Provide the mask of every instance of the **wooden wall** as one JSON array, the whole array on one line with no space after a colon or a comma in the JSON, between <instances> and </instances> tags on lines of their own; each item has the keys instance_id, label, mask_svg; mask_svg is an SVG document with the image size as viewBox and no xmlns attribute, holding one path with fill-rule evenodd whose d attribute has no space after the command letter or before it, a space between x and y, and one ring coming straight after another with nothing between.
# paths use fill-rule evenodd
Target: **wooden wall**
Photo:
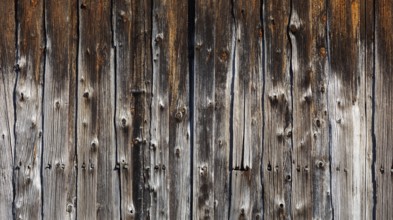
<instances>
[{"instance_id":1,"label":"wooden wall","mask_svg":"<svg viewBox=\"0 0 393 220\"><path fill-rule=\"evenodd\" d=\"M0 208L0 219L393 219L393 2L388 0L96 0L2 0L0 4Z\"/></svg>"}]
</instances>

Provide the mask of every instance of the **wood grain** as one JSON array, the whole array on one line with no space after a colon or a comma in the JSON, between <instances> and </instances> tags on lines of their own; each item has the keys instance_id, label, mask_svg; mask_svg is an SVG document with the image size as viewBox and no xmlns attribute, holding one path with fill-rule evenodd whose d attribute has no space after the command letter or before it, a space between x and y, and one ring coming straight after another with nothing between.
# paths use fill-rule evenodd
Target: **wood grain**
<instances>
[{"instance_id":1,"label":"wood grain","mask_svg":"<svg viewBox=\"0 0 393 220\"><path fill-rule=\"evenodd\" d=\"M78 70L77 115L77 153L78 167L77 190L77 219L120 219L120 203L118 174L115 172L116 162L116 149L114 120L115 110L115 89L114 58L114 51L112 47L111 16L111 5L109 1L94 1L84 0L79 2L79 37Z\"/></svg>"},{"instance_id":2,"label":"wood grain","mask_svg":"<svg viewBox=\"0 0 393 220\"><path fill-rule=\"evenodd\" d=\"M213 151L214 173L214 219L228 219L230 202L229 200L230 194L230 157L231 133L230 129L231 117L231 87L233 71L233 61L232 59L234 51L233 36L233 18L232 13L233 5L229 4L227 0L217 0L214 6L215 31L214 40L214 80L215 84L214 99L215 108L214 123L214 153Z\"/></svg>"},{"instance_id":3,"label":"wood grain","mask_svg":"<svg viewBox=\"0 0 393 220\"><path fill-rule=\"evenodd\" d=\"M22 219L28 218L37 219L41 219L42 199L42 181L41 177L43 122L42 121L42 104L44 73L45 42L44 29L44 21L43 14L44 4L42 0L33 1L27 0L17 1L17 33L18 37L17 48L18 57L17 66L17 70L18 74L15 91L15 137L14 174L15 194L14 202L15 210L14 217Z\"/></svg>"},{"instance_id":4,"label":"wood grain","mask_svg":"<svg viewBox=\"0 0 393 220\"><path fill-rule=\"evenodd\" d=\"M46 50L45 67L44 96L43 107L44 111L43 156L42 160L43 190L43 215L45 219L76 219L76 163L75 140L76 87L76 76L77 34L77 1L50 1L45 3Z\"/></svg>"},{"instance_id":5,"label":"wood grain","mask_svg":"<svg viewBox=\"0 0 393 220\"><path fill-rule=\"evenodd\" d=\"M297 219L301 218L308 219L332 219L333 211L331 206L330 163L329 140L329 118L327 112L327 81L328 71L327 38L326 30L327 20L326 1L320 0L316 1L292 2L291 15L288 30L291 41L291 68L293 75L293 84L292 88L293 100L293 133L292 176L292 218Z\"/></svg>"},{"instance_id":6,"label":"wood grain","mask_svg":"<svg viewBox=\"0 0 393 220\"><path fill-rule=\"evenodd\" d=\"M375 3L375 30L374 34L375 38L375 75L374 94L373 98L374 104L374 126L373 131L375 150L374 178L376 188L374 202L374 215L375 219L384 219L391 218L393 212L391 209L392 203L391 196L393 195L392 178L393 171L392 150L391 146L392 140L392 117L393 109L391 104L393 101L393 91L392 87L393 79L391 72L393 67L392 63L393 59L392 53L393 47L393 39L391 32L393 17L393 4L389 1L379 1Z\"/></svg>"},{"instance_id":7,"label":"wood grain","mask_svg":"<svg viewBox=\"0 0 393 220\"><path fill-rule=\"evenodd\" d=\"M193 157L194 161L193 170L193 219L211 219L214 215L214 163L213 158L215 146L214 123L215 95L215 91L214 87L215 83L214 64L215 57L214 42L215 19L214 12L214 1L196 1L195 10L195 20L199 22L195 22L195 47L194 51L195 55L194 80L194 132L194 153Z\"/></svg>"},{"instance_id":8,"label":"wood grain","mask_svg":"<svg viewBox=\"0 0 393 220\"><path fill-rule=\"evenodd\" d=\"M14 115L15 109L13 96L16 77L14 69L16 54L15 46L16 44L16 38L15 31L16 27L15 14L16 11L14 2L2 1L0 3L0 13L4 16L0 21L0 26L4 28L0 36L0 115L0 147L1 151L0 158L0 207L0 215L6 219L12 219L13 215L13 198L14 194L13 189L13 178L14 156L15 137L14 136Z\"/></svg>"},{"instance_id":9,"label":"wood grain","mask_svg":"<svg viewBox=\"0 0 393 220\"><path fill-rule=\"evenodd\" d=\"M264 122L262 156L262 178L264 201L264 219L286 219L291 217L291 182L292 164L291 160L292 142L292 107L291 84L291 67L290 52L291 46L287 32L290 16L290 1L285 0L276 2L270 1L264 2L263 9L263 22L264 38L263 63L264 75L263 116Z\"/></svg>"},{"instance_id":10,"label":"wood grain","mask_svg":"<svg viewBox=\"0 0 393 220\"><path fill-rule=\"evenodd\" d=\"M154 1L152 15L152 45L153 71L151 129L149 179L149 186L151 194L150 218L155 219L187 219L190 215L191 186L190 182L191 170L190 118L189 99L189 92L190 86L189 82L188 41L188 1L173 0L171 1Z\"/></svg>"},{"instance_id":11,"label":"wood grain","mask_svg":"<svg viewBox=\"0 0 393 220\"><path fill-rule=\"evenodd\" d=\"M151 72L147 71L151 63L150 55L151 51L150 47L151 41L148 25L150 26L150 1L128 1L115 1L113 14L115 21L116 71L116 115L115 120L116 126L116 130L118 170L120 174L121 216L122 219L142 219L145 215L143 207L145 194L149 195L149 191L145 190L144 181L144 152L148 150L149 145L147 140L149 140L150 116Z\"/></svg>"},{"instance_id":12,"label":"wood grain","mask_svg":"<svg viewBox=\"0 0 393 220\"><path fill-rule=\"evenodd\" d=\"M262 146L263 122L262 101L263 85L262 62L262 45L263 33L261 21L261 8L260 1L234 1L233 12L235 26L234 35L234 53L233 60L234 64L233 95L233 139L231 189L230 219L242 219L246 217L254 219L261 219L263 214L262 205L262 189L261 172Z\"/></svg>"},{"instance_id":13,"label":"wood grain","mask_svg":"<svg viewBox=\"0 0 393 220\"><path fill-rule=\"evenodd\" d=\"M386 0L324 0L284 1L252 0L161 1L145 0L15 0L0 3L1 20L0 47L0 218L9 219L389 219L391 215L392 180L391 175L393 167L391 144L392 99L393 25L393 4Z\"/></svg>"},{"instance_id":14,"label":"wood grain","mask_svg":"<svg viewBox=\"0 0 393 220\"><path fill-rule=\"evenodd\" d=\"M367 112L365 107L367 103L366 96L366 86L370 78L366 76L365 69L365 51L364 46L365 40L365 36L362 32L363 25L361 17L364 16L361 10L361 1L335 0L328 3L328 18L330 34L329 37L329 53L330 61L329 66L328 91L328 112L331 128L330 139L331 153L332 203L334 211L334 218L353 219L371 219L372 205L370 190L372 185L371 176L371 158L372 150L370 142L371 138L371 134L367 128L368 126Z\"/></svg>"}]
</instances>

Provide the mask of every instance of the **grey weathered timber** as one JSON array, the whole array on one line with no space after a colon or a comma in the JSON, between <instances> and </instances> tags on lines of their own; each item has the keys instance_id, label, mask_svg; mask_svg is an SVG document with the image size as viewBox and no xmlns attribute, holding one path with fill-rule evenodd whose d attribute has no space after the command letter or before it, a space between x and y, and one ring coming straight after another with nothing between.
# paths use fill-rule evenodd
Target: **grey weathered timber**
<instances>
[{"instance_id":1,"label":"grey weathered timber","mask_svg":"<svg viewBox=\"0 0 393 220\"><path fill-rule=\"evenodd\" d=\"M190 214L191 192L190 172L191 174L190 139L191 135L190 126L189 92L190 87L189 80L188 49L188 1L176 0L170 1L154 1L152 9L152 42L153 77L151 115L150 165L145 166L149 173L149 188L151 193L150 218L155 219L188 219Z\"/></svg>"},{"instance_id":2,"label":"grey weathered timber","mask_svg":"<svg viewBox=\"0 0 393 220\"><path fill-rule=\"evenodd\" d=\"M160 0L5 0L0 3L0 172L0 219L387 219L391 219L393 157L392 153L393 49L393 2L386 0Z\"/></svg>"},{"instance_id":3,"label":"grey weathered timber","mask_svg":"<svg viewBox=\"0 0 393 220\"><path fill-rule=\"evenodd\" d=\"M15 108L15 128L14 185L15 195L14 202L14 217L21 219L41 219L42 199L41 169L42 155L42 97L43 93L45 44L43 11L44 5L42 0L33 1L27 0L21 0L17 2L17 30L18 40L16 49L18 54L17 67L18 76L14 93Z\"/></svg>"},{"instance_id":4,"label":"grey weathered timber","mask_svg":"<svg viewBox=\"0 0 393 220\"><path fill-rule=\"evenodd\" d=\"M116 50L116 83L117 87L116 102L116 115L115 119L116 127L117 153L118 166L116 169L120 172L121 216L122 219L141 219L149 213L144 213L143 204L149 204L144 201L146 193L150 197L148 189L144 184L144 156L149 149L150 121L151 80L152 74L147 70L151 69L150 49L151 41L149 30L150 21L151 17L150 13L151 1L147 0L133 1L122 0L124 1L114 1L115 42Z\"/></svg>"},{"instance_id":5,"label":"grey weathered timber","mask_svg":"<svg viewBox=\"0 0 393 220\"><path fill-rule=\"evenodd\" d=\"M0 1L0 13L4 16L0 21L0 25L3 29L3 33L0 34L0 150L1 148L0 160L0 214L3 219L12 219L13 195L13 168L14 148L15 144L14 135L14 111L13 92L15 84L16 76L14 69L15 59L15 45L16 41L15 28L15 4L12 4L8 1Z\"/></svg>"},{"instance_id":6,"label":"grey weathered timber","mask_svg":"<svg viewBox=\"0 0 393 220\"><path fill-rule=\"evenodd\" d=\"M231 86L233 71L233 33L233 28L232 5L226 0L214 1L214 17L215 21L214 36L214 78L215 85L214 98L215 111L214 120L214 152L212 153L214 165L213 171L214 173L214 185L213 189L214 195L214 219L228 219L229 212L230 178L230 169L229 165L231 137L230 127L231 119Z\"/></svg>"},{"instance_id":7,"label":"grey weathered timber","mask_svg":"<svg viewBox=\"0 0 393 220\"><path fill-rule=\"evenodd\" d=\"M375 2L375 30L374 34L375 38L375 78L373 102L374 112L373 128L374 148L374 168L373 172L375 179L374 203L375 209L373 215L376 219L389 219L393 214L392 206L393 202L391 198L393 194L392 178L393 172L393 161L392 157L393 153L392 145L393 137L393 129L392 125L393 121L393 110L392 106L393 100L393 78L392 74L393 66L393 38L392 34L393 20L393 2L384 0Z\"/></svg>"},{"instance_id":8,"label":"grey weathered timber","mask_svg":"<svg viewBox=\"0 0 393 220\"><path fill-rule=\"evenodd\" d=\"M230 120L231 98L230 98L232 75L232 64L231 60L233 48L233 41L232 23L233 21L231 4L227 4L223 1L216 1L198 2L197 0L195 7L196 18L195 27L195 44L194 51L195 55L194 70L194 116L195 120L194 129L194 151L193 158L194 162L193 177L193 218L198 219L203 218L228 219L229 197L229 164L230 142Z\"/></svg>"},{"instance_id":9,"label":"grey weathered timber","mask_svg":"<svg viewBox=\"0 0 393 220\"><path fill-rule=\"evenodd\" d=\"M261 219L263 214L262 207L262 191L261 172L262 148L263 120L262 103L263 85L262 62L262 49L263 31L261 21L261 2L256 0L245 0L241 1L233 1L234 29L234 52L233 60L234 64L233 93L233 126L233 140L231 186L230 219L242 219L246 218Z\"/></svg>"},{"instance_id":10,"label":"grey weathered timber","mask_svg":"<svg viewBox=\"0 0 393 220\"><path fill-rule=\"evenodd\" d=\"M370 191L372 185L371 176L371 160L369 156L372 152L370 138L371 134L367 128L366 95L367 82L370 78L365 75L365 36L362 31L364 23L361 18L365 14L361 9L361 1L335 0L328 3L329 45L329 74L327 91L328 95L328 110L330 130L330 144L332 195L333 214L335 219L370 219L372 211L372 199Z\"/></svg>"},{"instance_id":11,"label":"grey weathered timber","mask_svg":"<svg viewBox=\"0 0 393 220\"><path fill-rule=\"evenodd\" d=\"M78 63L77 118L77 159L78 163L77 192L77 219L120 219L120 209L119 182L117 173L114 171L116 167L116 149L114 120L115 110L115 89L114 58L114 51L112 47L111 16L111 6L110 2L105 0L95 1L90 1L84 0L79 2L79 40Z\"/></svg>"},{"instance_id":12,"label":"grey weathered timber","mask_svg":"<svg viewBox=\"0 0 393 220\"><path fill-rule=\"evenodd\" d=\"M364 90L360 99L362 104L359 105L359 109L363 109L362 105L364 104L364 123L365 129L358 133L359 136L365 136L365 147L363 147L364 151L360 155L365 161L365 166L362 171L364 176L363 181L365 182L363 186L364 187L362 199L364 200L364 205L362 205L361 215L363 219L375 219L376 203L375 194L376 196L375 183L376 181L373 169L375 172L373 160L375 153L376 147L373 143L373 132L374 124L373 117L374 113L373 98L374 72L375 65L374 60L374 33L375 17L374 0L366 0L360 2L360 28L361 56L362 60L360 61L361 65L363 80L361 84L364 88Z\"/></svg>"},{"instance_id":13,"label":"grey weathered timber","mask_svg":"<svg viewBox=\"0 0 393 220\"><path fill-rule=\"evenodd\" d=\"M214 155L215 144L214 135L214 121L215 99L215 92L214 87L215 83L214 64L216 53L214 45L215 24L214 7L214 1L195 1L195 44L194 51L195 55L194 66L194 79L193 83L194 89L194 126L193 131L194 135L193 174L193 219L211 219L214 215Z\"/></svg>"},{"instance_id":14,"label":"grey weathered timber","mask_svg":"<svg viewBox=\"0 0 393 220\"><path fill-rule=\"evenodd\" d=\"M327 71L328 65L326 28L327 26L326 1L322 0L315 1L292 2L291 15L288 30L291 41L291 64L293 76L293 84L292 88L293 100L293 129L292 178L288 175L287 180L292 180L292 194L291 207L293 219L331 219L333 214L331 197L330 174L329 141L329 118L327 112Z\"/></svg>"},{"instance_id":15,"label":"grey weathered timber","mask_svg":"<svg viewBox=\"0 0 393 220\"><path fill-rule=\"evenodd\" d=\"M76 89L76 61L78 37L77 34L77 1L61 0L63 1L46 1L45 6L46 52L45 65L44 97L43 105L44 113L43 153L42 164L43 168L42 172L43 178L43 215L44 219L76 219L76 172L75 135Z\"/></svg>"},{"instance_id":16,"label":"grey weathered timber","mask_svg":"<svg viewBox=\"0 0 393 220\"><path fill-rule=\"evenodd\" d=\"M264 219L286 219L291 217L291 180L292 166L291 162L292 140L292 108L291 85L291 57L289 36L287 31L290 17L290 1L285 0L283 1L265 1L263 7L263 36L264 40L263 57L264 80L263 111L263 122L262 171L263 199L264 211L263 213ZM306 167L301 167L303 173Z\"/></svg>"}]
</instances>

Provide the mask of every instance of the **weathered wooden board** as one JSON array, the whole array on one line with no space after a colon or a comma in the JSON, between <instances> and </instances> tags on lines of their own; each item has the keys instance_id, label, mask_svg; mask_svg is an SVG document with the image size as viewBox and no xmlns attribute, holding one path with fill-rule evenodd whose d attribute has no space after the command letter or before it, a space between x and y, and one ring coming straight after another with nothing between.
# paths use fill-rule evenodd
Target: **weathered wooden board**
<instances>
[{"instance_id":1,"label":"weathered wooden board","mask_svg":"<svg viewBox=\"0 0 393 220\"><path fill-rule=\"evenodd\" d=\"M229 202L230 192L230 177L229 175L231 135L230 127L231 121L231 89L233 70L233 36L233 28L232 5L226 0L216 0L214 6L214 19L215 24L214 33L214 80L215 84L214 99L215 110L214 121L214 150L212 154L213 158L214 185L213 189L214 197L213 206L214 204L214 214L213 219L228 219L230 200Z\"/></svg>"},{"instance_id":2,"label":"weathered wooden board","mask_svg":"<svg viewBox=\"0 0 393 220\"><path fill-rule=\"evenodd\" d=\"M149 140L150 116L151 72L148 71L151 65L150 52L151 54L150 44L151 45L150 39L151 33L149 33L151 22L151 17L150 13L151 1L146 0L134 1L114 1L115 42L116 50L116 118L115 116L116 130L118 170L120 174L121 214L121 219L142 219L145 214L143 209L144 197L145 194L149 195L149 191L144 188L144 156L149 146L147 140Z\"/></svg>"},{"instance_id":3,"label":"weathered wooden board","mask_svg":"<svg viewBox=\"0 0 393 220\"><path fill-rule=\"evenodd\" d=\"M372 197L369 190L372 186L371 175L371 159L372 149L370 144L371 136L367 123L368 122L366 108L366 89L370 78L366 76L365 59L365 35L363 30L365 23L362 17L366 17L361 8L362 1L340 0L329 1L328 8L329 38L329 60L328 97L329 103L328 110L330 129L331 165L333 217L343 219L370 219L372 212Z\"/></svg>"},{"instance_id":4,"label":"weathered wooden board","mask_svg":"<svg viewBox=\"0 0 393 220\"><path fill-rule=\"evenodd\" d=\"M318 0L314 1L292 2L291 15L288 30L291 41L291 68L293 76L292 92L293 98L293 127L292 180L292 219L332 219L330 175L329 140L329 122L327 112L327 86L326 82L328 74L327 69L328 60L327 53L327 38L326 34L327 22L326 0Z\"/></svg>"},{"instance_id":5,"label":"weathered wooden board","mask_svg":"<svg viewBox=\"0 0 393 220\"><path fill-rule=\"evenodd\" d=\"M291 161L292 141L292 109L291 76L291 58L289 36L287 32L289 23L291 6L288 0L282 1L265 1L263 7L263 61L264 79L263 102L263 124L262 171L264 219L286 218L290 218L291 214L291 181L292 165Z\"/></svg>"},{"instance_id":6,"label":"weathered wooden board","mask_svg":"<svg viewBox=\"0 0 393 220\"><path fill-rule=\"evenodd\" d=\"M392 184L393 168L393 151L392 147L393 135L393 110L392 106L393 100L393 78L392 74L393 66L393 38L392 34L393 20L393 2L384 0L375 2L375 55L375 78L373 102L374 111L373 122L374 154L374 163L373 170L375 185L375 194L374 203L375 209L373 215L374 219L389 219L393 215L392 204L393 188Z\"/></svg>"},{"instance_id":7,"label":"weathered wooden board","mask_svg":"<svg viewBox=\"0 0 393 220\"><path fill-rule=\"evenodd\" d=\"M153 70L151 117L150 166L145 167L149 172L149 185L151 196L150 219L189 219L191 202L191 184L190 180L191 170L190 117L189 100L189 91L190 87L189 80L188 43L188 1L176 0L170 1L154 1L152 9L152 48Z\"/></svg>"},{"instance_id":8,"label":"weathered wooden board","mask_svg":"<svg viewBox=\"0 0 393 220\"><path fill-rule=\"evenodd\" d=\"M42 151L42 104L44 73L45 42L44 29L44 16L43 18L44 1L40 0L35 1L25 0L21 0L17 2L17 12L16 16L18 41L17 50L18 55L17 68L18 73L14 97L15 101L15 126L14 185L15 194L14 203L15 208L14 212L15 218L24 219L28 218L33 219L40 219L42 215L42 184L41 173Z\"/></svg>"},{"instance_id":9,"label":"weathered wooden board","mask_svg":"<svg viewBox=\"0 0 393 220\"><path fill-rule=\"evenodd\" d=\"M44 219L76 219L76 173L75 130L76 94L76 61L78 37L77 34L77 1L61 0L63 1L49 1L45 3L46 52L45 65L44 96L43 107L44 111L43 122L44 131L43 136L43 153L42 164L43 168L42 172L43 178L43 215Z\"/></svg>"},{"instance_id":10,"label":"weathered wooden board","mask_svg":"<svg viewBox=\"0 0 393 220\"><path fill-rule=\"evenodd\" d=\"M393 79L391 75L393 54L393 4L386 0L308 0L304 1L232 0L183 1L179 0L154 1L150 0L55 0L16 0L0 3L1 22L0 45L0 219L285 219L391 219L392 177L393 163L391 151Z\"/></svg>"},{"instance_id":11,"label":"weathered wooden board","mask_svg":"<svg viewBox=\"0 0 393 220\"><path fill-rule=\"evenodd\" d=\"M263 121L262 103L263 85L262 62L262 47L263 33L261 21L261 5L260 1L254 0L245 0L241 1L234 1L233 11L234 21L234 41L233 70L234 74L233 83L233 119L232 123L233 133L233 138L231 186L230 219L240 219L247 218L258 219L262 218L263 213L262 206L262 187L261 172Z\"/></svg>"},{"instance_id":12,"label":"weathered wooden board","mask_svg":"<svg viewBox=\"0 0 393 220\"><path fill-rule=\"evenodd\" d=\"M115 94L114 53L112 46L112 31L111 6L110 2L105 0L95 1L81 0L79 8L79 37L78 70L77 115L77 156L78 166L77 189L77 219L120 219L120 212L119 180L116 170L116 150L114 118L115 118Z\"/></svg>"},{"instance_id":13,"label":"weathered wooden board","mask_svg":"<svg viewBox=\"0 0 393 220\"><path fill-rule=\"evenodd\" d=\"M193 169L193 219L211 219L214 215L214 157L215 139L214 132L215 92L214 87L215 83L214 64L216 53L214 45L215 26L214 5L214 1L195 1L195 47L194 52L195 56L194 65L194 78L193 82L194 92L194 125L193 129L194 135L194 151L193 158L194 162Z\"/></svg>"},{"instance_id":14,"label":"weathered wooden board","mask_svg":"<svg viewBox=\"0 0 393 220\"><path fill-rule=\"evenodd\" d=\"M0 160L0 214L3 219L12 219L13 215L13 175L14 148L15 144L14 139L14 100L13 93L15 84L16 76L14 69L14 65L16 56L15 52L16 38L15 31L16 27L15 22L15 5L13 2L5 1L0 1L0 13L4 16L0 21L0 25L3 29L0 35L0 150L1 148Z\"/></svg>"}]
</instances>

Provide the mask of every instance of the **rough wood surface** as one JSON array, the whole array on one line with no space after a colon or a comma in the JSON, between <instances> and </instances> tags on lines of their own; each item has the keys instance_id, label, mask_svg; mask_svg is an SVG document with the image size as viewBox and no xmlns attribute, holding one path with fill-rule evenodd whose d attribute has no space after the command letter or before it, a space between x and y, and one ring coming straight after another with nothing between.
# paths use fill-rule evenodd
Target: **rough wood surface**
<instances>
[{"instance_id":1,"label":"rough wood surface","mask_svg":"<svg viewBox=\"0 0 393 220\"><path fill-rule=\"evenodd\" d=\"M286 219L291 217L291 181L292 166L291 162L292 140L292 115L291 76L290 43L287 31L290 17L290 1L285 0L276 2L270 1L264 2L263 9L263 34L264 38L263 63L264 76L263 115L263 138L262 153L263 157L262 162L262 179L263 189L264 219Z\"/></svg>"},{"instance_id":2,"label":"rough wood surface","mask_svg":"<svg viewBox=\"0 0 393 220\"><path fill-rule=\"evenodd\" d=\"M111 6L110 2L105 0L95 1L83 0L79 2L79 37L78 70L77 115L77 159L78 163L77 192L77 219L119 219L120 212L119 203L120 201L118 176L115 171L116 165L116 151L114 117L115 113L115 93L114 52L112 48L111 15Z\"/></svg>"},{"instance_id":3,"label":"rough wood surface","mask_svg":"<svg viewBox=\"0 0 393 220\"><path fill-rule=\"evenodd\" d=\"M41 176L42 148L42 103L44 72L45 43L44 28L44 19L43 14L44 4L42 0L35 1L25 0L17 1L17 32L18 36L17 49L18 56L17 67L18 74L15 91L15 144L14 167L14 188L15 192L14 205L15 218L24 219L28 218L35 219L40 219L42 215L42 180Z\"/></svg>"},{"instance_id":4,"label":"rough wood surface","mask_svg":"<svg viewBox=\"0 0 393 220\"><path fill-rule=\"evenodd\" d=\"M14 146L15 142L14 135L14 99L13 94L16 77L14 66L16 55L15 47L16 43L16 38L15 31L16 27L15 22L15 4L11 4L7 1L0 1L0 13L4 16L0 21L0 25L3 29L3 31L0 35L0 150L1 148L0 160L0 214L3 219L13 219L13 198L14 194L13 189Z\"/></svg>"},{"instance_id":5,"label":"rough wood surface","mask_svg":"<svg viewBox=\"0 0 393 220\"><path fill-rule=\"evenodd\" d=\"M115 42L116 50L116 115L115 119L116 127L117 153L117 169L120 174L121 214L121 219L142 219L145 214L143 209L144 195L150 193L145 189L144 182L144 152L148 150L149 131L150 125L150 108L151 72L147 71L151 65L150 52L150 35L148 27L151 23L150 18L150 13L151 1L125 1L114 1Z\"/></svg>"},{"instance_id":6,"label":"rough wood surface","mask_svg":"<svg viewBox=\"0 0 393 220\"><path fill-rule=\"evenodd\" d=\"M230 215L230 219L240 219L247 218L258 219L262 218L263 213L262 208L262 186L261 177L262 141L263 128L262 113L263 73L262 72L262 40L263 34L261 20L261 5L259 0L233 1L234 31L234 52L233 60L234 64L233 92L233 142L232 161Z\"/></svg>"},{"instance_id":7,"label":"rough wood surface","mask_svg":"<svg viewBox=\"0 0 393 220\"><path fill-rule=\"evenodd\" d=\"M76 87L76 76L77 34L77 1L72 1L64 0L62 1L48 1L45 5L46 50L45 66L44 97L43 106L44 111L43 156L42 161L43 171L43 213L44 219L76 219L76 170L75 137Z\"/></svg>"},{"instance_id":8,"label":"rough wood surface","mask_svg":"<svg viewBox=\"0 0 393 220\"><path fill-rule=\"evenodd\" d=\"M152 42L153 76L151 116L150 166L146 167L149 171L149 185L151 196L150 219L188 219L190 214L191 192L190 174L191 170L191 142L189 98L189 92L190 86L189 82L188 49L188 1L176 0L170 1L154 1L152 12Z\"/></svg>"},{"instance_id":9,"label":"rough wood surface","mask_svg":"<svg viewBox=\"0 0 393 220\"><path fill-rule=\"evenodd\" d=\"M393 81L391 76L393 57L393 4L387 0L284 0L280 1L256 0L165 0L161 1L147 0L16 0L1 2L0 63L0 219L391 219L392 181L392 113Z\"/></svg>"},{"instance_id":10,"label":"rough wood surface","mask_svg":"<svg viewBox=\"0 0 393 220\"><path fill-rule=\"evenodd\" d=\"M392 186L393 165L392 154L393 129L392 124L393 120L392 116L393 110L392 106L393 100L393 77L391 73L393 66L393 38L392 34L393 20L393 2L384 0L375 2L375 30L374 34L375 38L375 78L373 102L374 112L373 120L374 156L374 167L375 194L374 203L375 209L373 215L374 219L389 219L393 215L392 204L393 187Z\"/></svg>"},{"instance_id":11,"label":"rough wood surface","mask_svg":"<svg viewBox=\"0 0 393 220\"><path fill-rule=\"evenodd\" d=\"M326 1L322 0L314 1L292 2L291 12L291 16L288 28L288 32L291 40L291 64L293 76L293 84L292 88L293 100L293 127L292 180L292 217L295 219L331 219L333 214L331 204L330 168L329 147L329 122L327 112L327 86L326 82L328 74L327 69L328 60L327 53L327 37L326 33L327 21Z\"/></svg>"},{"instance_id":12,"label":"rough wood surface","mask_svg":"<svg viewBox=\"0 0 393 220\"><path fill-rule=\"evenodd\" d=\"M371 134L367 128L366 95L366 87L368 78L365 72L365 51L364 49L365 37L361 30L363 29L364 21L362 23L362 17L365 11L361 11L361 1L341 0L335 0L328 3L328 20L330 33L329 38L329 56L330 60L329 67L328 90L327 88L329 102L328 111L330 128L332 199L334 218L351 219L371 219L372 201L368 190L372 186L371 175L371 159L368 155L372 154L369 139L370 141Z\"/></svg>"},{"instance_id":13,"label":"rough wood surface","mask_svg":"<svg viewBox=\"0 0 393 220\"><path fill-rule=\"evenodd\" d=\"M214 163L213 159L215 146L214 123L215 97L215 92L214 87L215 83L214 64L216 53L214 45L215 26L214 7L214 1L196 1L195 10L195 47L194 51L195 55L194 80L194 121L194 153L193 158L194 162L193 169L193 219L211 219L214 215Z\"/></svg>"},{"instance_id":14,"label":"rough wood surface","mask_svg":"<svg viewBox=\"0 0 393 220\"><path fill-rule=\"evenodd\" d=\"M226 0L217 0L214 5L214 17L215 21L214 38L214 78L215 83L214 100L215 109L214 122L214 152L212 153L214 165L214 186L213 190L214 194L214 219L228 219L229 215L230 179L229 173L231 136L230 126L231 122L231 88L233 65L233 28L232 5Z\"/></svg>"}]
</instances>

